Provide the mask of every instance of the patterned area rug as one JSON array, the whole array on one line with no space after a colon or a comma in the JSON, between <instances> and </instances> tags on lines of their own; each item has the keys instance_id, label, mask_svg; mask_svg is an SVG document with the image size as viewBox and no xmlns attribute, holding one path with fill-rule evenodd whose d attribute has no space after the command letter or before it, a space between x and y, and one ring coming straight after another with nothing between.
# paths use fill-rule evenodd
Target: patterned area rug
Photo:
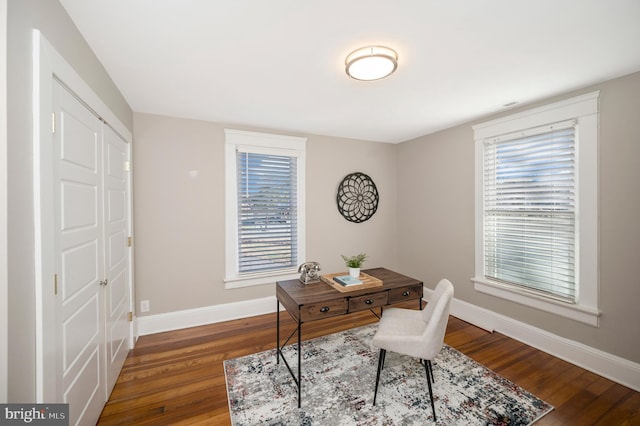
<instances>
[{"instance_id":1,"label":"patterned area rug","mask_svg":"<svg viewBox=\"0 0 640 426\"><path fill-rule=\"evenodd\" d=\"M433 420L424 368L416 359L388 352L381 377L376 407L372 405L377 367L378 352L370 343L378 325L374 324L302 342L302 408L297 408L297 388L284 363L276 364L275 349L224 362L231 418L234 425L415 425L433 424ZM446 345L432 363L435 378L434 391L438 425L529 425L550 411L553 407L456 350ZM297 345L289 345L283 350L290 365L297 372Z\"/></svg>"}]
</instances>

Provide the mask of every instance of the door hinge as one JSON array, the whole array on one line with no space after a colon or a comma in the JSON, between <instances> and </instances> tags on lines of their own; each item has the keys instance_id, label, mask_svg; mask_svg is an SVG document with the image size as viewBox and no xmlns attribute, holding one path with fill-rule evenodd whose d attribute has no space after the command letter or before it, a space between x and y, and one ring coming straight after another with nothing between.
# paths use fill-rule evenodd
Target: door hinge
<instances>
[{"instance_id":1,"label":"door hinge","mask_svg":"<svg viewBox=\"0 0 640 426\"><path fill-rule=\"evenodd\" d=\"M124 170L127 172L131 171L131 165L130 161L125 161L124 164Z\"/></svg>"},{"instance_id":2,"label":"door hinge","mask_svg":"<svg viewBox=\"0 0 640 426\"><path fill-rule=\"evenodd\" d=\"M128 312L128 321L131 322L133 321L133 314L132 312Z\"/></svg>"},{"instance_id":3,"label":"door hinge","mask_svg":"<svg viewBox=\"0 0 640 426\"><path fill-rule=\"evenodd\" d=\"M54 295L57 295L58 291L58 275L56 274L54 274Z\"/></svg>"},{"instance_id":4,"label":"door hinge","mask_svg":"<svg viewBox=\"0 0 640 426\"><path fill-rule=\"evenodd\" d=\"M56 116L55 112L52 112L52 134L55 134L56 132Z\"/></svg>"},{"instance_id":5,"label":"door hinge","mask_svg":"<svg viewBox=\"0 0 640 426\"><path fill-rule=\"evenodd\" d=\"M128 237L127 241L127 245L128 247L132 247L133 243L133 237L131 236L129 237Z\"/></svg>"}]
</instances>

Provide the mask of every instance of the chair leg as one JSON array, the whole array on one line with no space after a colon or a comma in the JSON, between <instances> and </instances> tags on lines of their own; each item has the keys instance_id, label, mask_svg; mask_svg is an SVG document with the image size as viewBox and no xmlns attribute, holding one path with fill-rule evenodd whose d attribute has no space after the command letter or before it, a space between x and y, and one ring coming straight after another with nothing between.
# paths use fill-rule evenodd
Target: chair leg
<instances>
[{"instance_id":1,"label":"chair leg","mask_svg":"<svg viewBox=\"0 0 640 426\"><path fill-rule=\"evenodd\" d=\"M386 350L384 350L382 354L382 365L381 370L385 369L384 368L384 365L386 361Z\"/></svg>"},{"instance_id":2,"label":"chair leg","mask_svg":"<svg viewBox=\"0 0 640 426\"><path fill-rule=\"evenodd\" d=\"M430 361L426 360L425 361L425 369L429 393L434 419L434 423L437 420L436 417L435 407L433 393L432 386L430 378L430 374L432 378L434 373L430 372Z\"/></svg>"},{"instance_id":3,"label":"chair leg","mask_svg":"<svg viewBox=\"0 0 640 426\"><path fill-rule=\"evenodd\" d=\"M430 367L430 361L422 359L420 359L420 364L424 366L426 370L427 378L427 380L431 380L432 383L434 383L433 374L431 368L427 368Z\"/></svg>"},{"instance_id":4,"label":"chair leg","mask_svg":"<svg viewBox=\"0 0 640 426\"><path fill-rule=\"evenodd\" d=\"M432 362L429 360L425 361L428 363L429 371L432 383L435 383L435 379L433 373Z\"/></svg>"},{"instance_id":5,"label":"chair leg","mask_svg":"<svg viewBox=\"0 0 640 426\"><path fill-rule=\"evenodd\" d=\"M384 349L380 349L379 355L379 359L377 372L375 389L374 396L373 405L375 406L376 404L377 394L380 376L381 371L383 368L385 358L386 354L386 350Z\"/></svg>"}]
</instances>

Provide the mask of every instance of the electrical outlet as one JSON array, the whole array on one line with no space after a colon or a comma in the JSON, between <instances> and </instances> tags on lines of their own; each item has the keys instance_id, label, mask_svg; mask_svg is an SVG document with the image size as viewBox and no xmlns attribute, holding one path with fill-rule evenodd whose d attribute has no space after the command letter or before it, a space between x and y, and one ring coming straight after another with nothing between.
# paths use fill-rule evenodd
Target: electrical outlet
<instances>
[{"instance_id":1,"label":"electrical outlet","mask_svg":"<svg viewBox=\"0 0 640 426\"><path fill-rule=\"evenodd\" d=\"M140 301L140 309L141 313L149 312L150 310L150 301L148 300L144 300Z\"/></svg>"}]
</instances>

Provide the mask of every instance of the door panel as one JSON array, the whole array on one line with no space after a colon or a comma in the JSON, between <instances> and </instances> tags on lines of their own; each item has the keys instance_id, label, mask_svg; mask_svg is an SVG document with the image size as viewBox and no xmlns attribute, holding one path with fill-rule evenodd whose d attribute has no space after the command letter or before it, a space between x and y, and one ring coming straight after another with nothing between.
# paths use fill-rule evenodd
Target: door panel
<instances>
[{"instance_id":1,"label":"door panel","mask_svg":"<svg viewBox=\"0 0 640 426\"><path fill-rule=\"evenodd\" d=\"M66 137L60 141L60 158L65 162L76 165L94 175L98 174L98 167L99 157L98 153L99 141L98 137L100 128L99 123L97 129L93 123L89 123L87 120L95 121L98 119L87 110L81 111L71 105L70 109L62 108L65 113L64 132Z\"/></svg>"},{"instance_id":2,"label":"door panel","mask_svg":"<svg viewBox=\"0 0 640 426\"><path fill-rule=\"evenodd\" d=\"M126 220L127 208L125 194L121 191L108 191L108 202L110 207L107 213L109 214L108 221L112 223L120 221Z\"/></svg>"},{"instance_id":3,"label":"door panel","mask_svg":"<svg viewBox=\"0 0 640 426\"><path fill-rule=\"evenodd\" d=\"M104 189L106 194L105 201L105 234L107 242L106 261L106 272L109 284L106 288L106 362L107 370L106 383L107 397L111 392L128 353L130 329L127 315L130 306L129 295L129 248L127 242L127 238L129 234L129 207L128 202L129 174L126 170L126 164L129 159L128 145L108 126L104 126L103 135L106 168Z\"/></svg>"},{"instance_id":4,"label":"door panel","mask_svg":"<svg viewBox=\"0 0 640 426\"><path fill-rule=\"evenodd\" d=\"M60 277L59 291L67 306L70 302L71 298L75 295L85 290L90 293L96 292L93 286L99 279L95 266L99 251L95 241L90 241L80 246L71 247L61 254ZM84 301L87 298L80 296ZM68 309L72 308L69 305Z\"/></svg>"},{"instance_id":5,"label":"door panel","mask_svg":"<svg viewBox=\"0 0 640 426\"><path fill-rule=\"evenodd\" d=\"M86 185L78 183L78 180L82 180L83 176L67 176L67 179L74 179L74 181L65 181L61 182L61 195L64 202L61 213L62 217L61 230L67 232L80 228L87 227L97 227L97 222L96 201L98 196L95 184ZM83 205L88 208L81 210L73 208L78 205Z\"/></svg>"},{"instance_id":6,"label":"door panel","mask_svg":"<svg viewBox=\"0 0 640 426\"><path fill-rule=\"evenodd\" d=\"M58 293L56 300L56 323L58 395L63 396L63 402L70 403L70 424L94 424L98 418L105 401L104 393L105 375L102 363L104 347L104 291L99 283L104 278L104 241L102 225L102 154L101 150L102 124L89 110L54 80L53 90L54 110L58 118L58 128L54 136L54 181L56 268L59 274Z\"/></svg>"},{"instance_id":7,"label":"door panel","mask_svg":"<svg viewBox=\"0 0 640 426\"><path fill-rule=\"evenodd\" d=\"M113 230L114 233L108 237L108 257L109 263L108 268L121 270L123 268L118 268L121 263L126 263L127 255L127 233L123 230Z\"/></svg>"},{"instance_id":8,"label":"door panel","mask_svg":"<svg viewBox=\"0 0 640 426\"><path fill-rule=\"evenodd\" d=\"M103 374L101 366L99 350L97 348L89 354L88 358L84 364L78 366L77 370L73 375L84 378L68 384L65 387L64 401L69 403L70 424L91 425L96 423L97 417L93 420L95 411L100 414L103 407L101 383Z\"/></svg>"},{"instance_id":9,"label":"door panel","mask_svg":"<svg viewBox=\"0 0 640 426\"><path fill-rule=\"evenodd\" d=\"M82 306L66 319L62 325L62 336L64 351L62 359L65 376L69 376L70 369L75 364L79 363L85 350L84 342L90 342L96 340L100 335L98 314L99 310L99 303L97 295L90 299Z\"/></svg>"}]
</instances>

